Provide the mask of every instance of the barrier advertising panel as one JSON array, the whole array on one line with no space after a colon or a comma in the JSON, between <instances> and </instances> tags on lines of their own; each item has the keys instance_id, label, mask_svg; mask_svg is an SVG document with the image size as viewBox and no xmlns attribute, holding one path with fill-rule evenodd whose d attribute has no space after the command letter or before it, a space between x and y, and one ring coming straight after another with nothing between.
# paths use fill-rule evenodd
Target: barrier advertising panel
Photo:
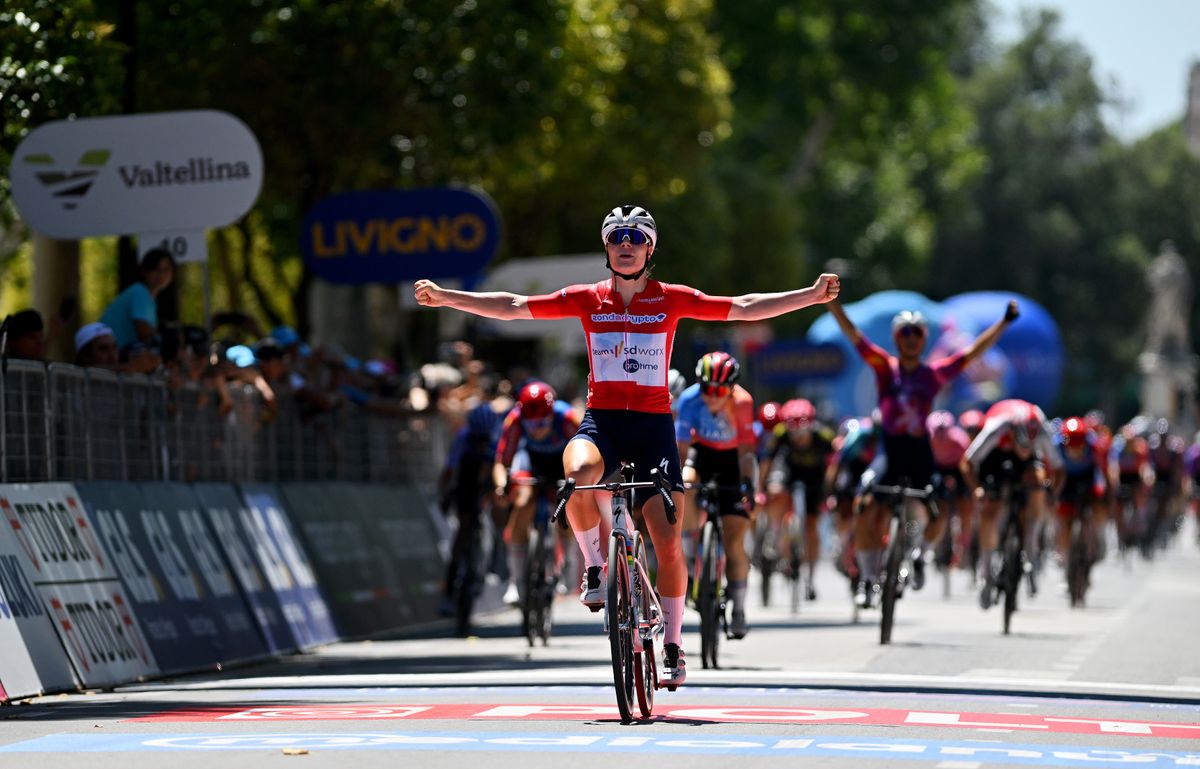
<instances>
[{"instance_id":1,"label":"barrier advertising panel","mask_svg":"<svg viewBox=\"0 0 1200 769\"><path fill-rule=\"evenodd\" d=\"M356 507L372 525L377 534L374 538L384 549L387 555L385 560L396 569L395 579L402 589L406 611L405 619L409 623L430 621L438 618L437 608L441 595L440 586L445 567L438 549L439 535L429 516L429 503L418 489L410 486L394 486L351 484L348 488L352 499L358 500Z\"/></svg>"},{"instance_id":2,"label":"barrier advertising panel","mask_svg":"<svg viewBox=\"0 0 1200 769\"><path fill-rule=\"evenodd\" d=\"M79 484L80 492L90 511L133 603L139 621L162 672L169 673L215 668L220 663L249 659L266 654L258 632L188 487L174 484L138 485L100 482Z\"/></svg>"},{"instance_id":3,"label":"barrier advertising panel","mask_svg":"<svg viewBox=\"0 0 1200 769\"><path fill-rule=\"evenodd\" d=\"M233 574L223 556L190 487L182 484L161 483L141 485L148 509L141 516L153 557L170 581L187 624L198 640L206 643L218 663L244 661L264 657L267 651Z\"/></svg>"},{"instance_id":4,"label":"barrier advertising panel","mask_svg":"<svg viewBox=\"0 0 1200 769\"><path fill-rule=\"evenodd\" d=\"M240 484L240 490L245 504L241 521L253 544L256 556L264 568L268 581L279 600L287 623L301 648L307 648L338 640L329 609L319 589L309 560L301 546L281 503L278 488L268 484Z\"/></svg>"},{"instance_id":5,"label":"barrier advertising panel","mask_svg":"<svg viewBox=\"0 0 1200 769\"><path fill-rule=\"evenodd\" d=\"M220 484L193 484L192 489L235 576L269 651L274 654L291 652L298 648L298 643L284 617L280 599L267 580L267 569L256 557L256 549L250 535L252 530L241 522L250 515L245 505L231 486Z\"/></svg>"},{"instance_id":6,"label":"barrier advertising panel","mask_svg":"<svg viewBox=\"0 0 1200 769\"><path fill-rule=\"evenodd\" d=\"M358 499L350 495L351 484L296 483L280 485L289 510L306 545L341 632L344 636L359 637L398 627L405 623L411 613L404 601L404 591L400 572L377 527L369 520Z\"/></svg>"},{"instance_id":7,"label":"barrier advertising panel","mask_svg":"<svg viewBox=\"0 0 1200 769\"><path fill-rule=\"evenodd\" d=\"M48 613L32 583L23 571L17 543L11 538L9 522L0 520L0 701L75 688L76 682L64 648L55 635Z\"/></svg>"},{"instance_id":8,"label":"barrier advertising panel","mask_svg":"<svg viewBox=\"0 0 1200 769\"><path fill-rule=\"evenodd\" d=\"M0 487L0 511L8 525L0 528L9 539L26 578L34 587L83 686L106 686L139 679L159 672L155 660L136 622L124 588L74 488L70 484L50 483L29 485L17 484Z\"/></svg>"}]
</instances>

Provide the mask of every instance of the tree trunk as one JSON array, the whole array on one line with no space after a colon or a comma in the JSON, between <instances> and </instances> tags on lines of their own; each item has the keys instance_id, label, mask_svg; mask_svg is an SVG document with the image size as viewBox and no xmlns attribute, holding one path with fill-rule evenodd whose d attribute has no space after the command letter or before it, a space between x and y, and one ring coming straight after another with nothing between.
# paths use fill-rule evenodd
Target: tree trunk
<instances>
[{"instance_id":1,"label":"tree trunk","mask_svg":"<svg viewBox=\"0 0 1200 769\"><path fill-rule=\"evenodd\" d=\"M78 327L79 267L80 243L74 240L57 240L37 233L34 237L33 272L33 305L44 318L47 360L68 362L74 359L74 333Z\"/></svg>"}]
</instances>

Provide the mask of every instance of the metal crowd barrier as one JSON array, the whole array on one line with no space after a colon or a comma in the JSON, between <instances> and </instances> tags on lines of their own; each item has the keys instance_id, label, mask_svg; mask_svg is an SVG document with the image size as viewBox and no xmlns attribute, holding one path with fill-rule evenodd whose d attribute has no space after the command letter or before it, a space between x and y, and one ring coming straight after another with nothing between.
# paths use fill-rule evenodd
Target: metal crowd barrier
<instances>
[{"instance_id":1,"label":"metal crowd barrier","mask_svg":"<svg viewBox=\"0 0 1200 769\"><path fill-rule=\"evenodd\" d=\"M416 485L432 495L449 440L443 421L431 414L377 413L348 402L330 411L315 410L289 393L278 394L274 410L268 408L255 387L238 383L229 384L225 409L217 391L191 381L169 389L161 379L62 364L9 360L0 384L0 482L103 480L194 482L336 480Z\"/></svg>"}]
</instances>

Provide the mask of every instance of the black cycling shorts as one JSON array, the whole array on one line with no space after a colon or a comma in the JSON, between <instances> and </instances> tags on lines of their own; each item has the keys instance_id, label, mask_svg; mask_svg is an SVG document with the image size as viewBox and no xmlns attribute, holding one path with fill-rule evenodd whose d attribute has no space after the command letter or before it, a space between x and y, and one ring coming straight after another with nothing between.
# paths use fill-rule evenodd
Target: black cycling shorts
<instances>
[{"instance_id":1,"label":"black cycling shorts","mask_svg":"<svg viewBox=\"0 0 1200 769\"><path fill-rule=\"evenodd\" d=\"M694 444L689 450L687 465L695 469L701 484L713 480L722 488L718 491L717 508L721 515L734 515L749 518L741 503L740 483L741 485L739 453L737 448L720 450Z\"/></svg>"},{"instance_id":2,"label":"black cycling shorts","mask_svg":"<svg viewBox=\"0 0 1200 769\"><path fill-rule=\"evenodd\" d=\"M683 491L681 468L672 415L621 410L589 409L585 411L578 431L572 440L584 439L594 444L601 454L604 464L604 479L619 470L622 462L633 463L635 467L634 481L650 481L649 470L657 467L677 491ZM634 498L634 509L639 508L648 499L658 493L653 489L637 489Z\"/></svg>"},{"instance_id":3,"label":"black cycling shorts","mask_svg":"<svg viewBox=\"0 0 1200 769\"><path fill-rule=\"evenodd\" d=\"M904 485L909 488L921 489L931 484L934 471L934 458L929 436L889 435L885 433L883 437L883 447L886 458L886 469L878 483L882 485Z\"/></svg>"}]
</instances>

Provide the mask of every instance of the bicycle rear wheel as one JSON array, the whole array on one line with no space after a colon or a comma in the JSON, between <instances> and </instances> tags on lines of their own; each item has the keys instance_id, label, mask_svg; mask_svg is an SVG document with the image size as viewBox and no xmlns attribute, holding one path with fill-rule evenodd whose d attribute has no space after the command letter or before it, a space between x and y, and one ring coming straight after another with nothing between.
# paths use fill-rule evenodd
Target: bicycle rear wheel
<instances>
[{"instance_id":1,"label":"bicycle rear wheel","mask_svg":"<svg viewBox=\"0 0 1200 769\"><path fill-rule=\"evenodd\" d=\"M707 521L703 529L701 540L701 566L697 608L700 614L701 655L703 668L717 668L717 654L719 642L720 611L719 589L717 567L718 560L716 526L712 521Z\"/></svg>"},{"instance_id":2,"label":"bicycle rear wheel","mask_svg":"<svg viewBox=\"0 0 1200 769\"><path fill-rule=\"evenodd\" d=\"M609 543L606 612L615 692L619 712L623 723L630 723L633 719L632 709L635 685L633 644L636 631L630 576L626 554L625 537L615 531Z\"/></svg>"},{"instance_id":3,"label":"bicycle rear wheel","mask_svg":"<svg viewBox=\"0 0 1200 769\"><path fill-rule=\"evenodd\" d=\"M888 546L885 555L885 571L881 593L881 609L880 642L885 645L890 643L894 620L895 605L899 587L899 575L903 558L904 544L898 540L903 538L903 527L899 525L897 519L893 517L889 534Z\"/></svg>"},{"instance_id":4,"label":"bicycle rear wheel","mask_svg":"<svg viewBox=\"0 0 1200 769\"><path fill-rule=\"evenodd\" d=\"M645 718L649 718L652 714L657 676L653 629L650 625L653 602L651 598L652 587L642 579L642 574L648 575L648 560L643 539L639 536L635 543L635 564L641 564L641 569L635 568L631 571L634 598L633 605L636 610L634 614L635 625L638 629L633 638L635 651L634 662L635 683L639 713Z\"/></svg>"}]
</instances>

